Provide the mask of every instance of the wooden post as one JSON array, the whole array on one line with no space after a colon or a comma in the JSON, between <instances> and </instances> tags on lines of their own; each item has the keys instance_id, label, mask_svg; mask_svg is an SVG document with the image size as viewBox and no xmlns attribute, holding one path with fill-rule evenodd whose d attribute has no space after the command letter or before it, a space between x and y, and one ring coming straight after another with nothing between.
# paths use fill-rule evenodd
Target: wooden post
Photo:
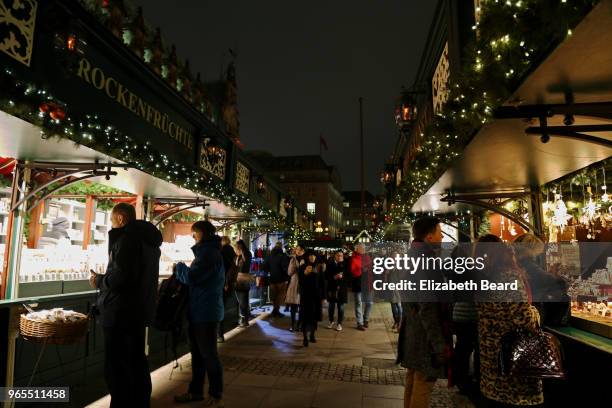
<instances>
[{"instance_id":1,"label":"wooden post","mask_svg":"<svg viewBox=\"0 0 612 408\"><path fill-rule=\"evenodd\" d=\"M27 244L28 248L37 248L39 240L42 235L42 228L41 219L44 214L46 201L41 201L38 206L33 209L30 213L29 234L28 240Z\"/></svg>"},{"instance_id":2,"label":"wooden post","mask_svg":"<svg viewBox=\"0 0 612 408\"><path fill-rule=\"evenodd\" d=\"M143 194L138 194L136 198L135 208L136 212L136 217L139 221L140 220L144 219L145 213L144 202L144 198Z\"/></svg>"},{"instance_id":3,"label":"wooden post","mask_svg":"<svg viewBox=\"0 0 612 408\"><path fill-rule=\"evenodd\" d=\"M86 195L85 217L83 229L83 239L82 248L86 250L92 238L92 224L95 219L95 198L91 195Z\"/></svg>"}]
</instances>

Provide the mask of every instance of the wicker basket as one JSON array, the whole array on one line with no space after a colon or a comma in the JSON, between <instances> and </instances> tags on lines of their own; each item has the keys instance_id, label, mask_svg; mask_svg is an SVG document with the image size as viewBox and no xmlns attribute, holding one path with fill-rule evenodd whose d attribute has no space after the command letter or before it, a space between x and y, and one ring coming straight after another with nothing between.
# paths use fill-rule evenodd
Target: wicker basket
<instances>
[{"instance_id":1,"label":"wicker basket","mask_svg":"<svg viewBox=\"0 0 612 408\"><path fill-rule=\"evenodd\" d=\"M40 343L64 345L62 344L70 344L78 342L84 337L88 330L89 319L85 314L76 313L81 319L74 322L59 323L41 322L28 319L22 314L20 317L20 333L23 338L29 341Z\"/></svg>"}]
</instances>

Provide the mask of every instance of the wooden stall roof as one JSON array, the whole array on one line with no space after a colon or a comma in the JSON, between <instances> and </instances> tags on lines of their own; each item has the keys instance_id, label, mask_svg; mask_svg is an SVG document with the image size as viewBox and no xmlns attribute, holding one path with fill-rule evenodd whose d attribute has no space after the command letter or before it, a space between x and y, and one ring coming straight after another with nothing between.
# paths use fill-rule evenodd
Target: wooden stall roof
<instances>
[{"instance_id":1,"label":"wooden stall roof","mask_svg":"<svg viewBox=\"0 0 612 408\"><path fill-rule=\"evenodd\" d=\"M449 190L459 193L475 192L496 193L507 191L522 191L532 186L545 184L611 156L612 149L599 145L568 139L551 137L549 143L543 144L537 135L526 135L525 129L538 123L529 123L524 119L495 119L484 126L471 141L457 160L423 196L412 207L413 212L441 212L456 211L461 208L440 202L440 198ZM575 103L612 102L612 8L612 0L602 0L574 30L569 38L561 44L531 73L507 102L507 105L565 104L565 92L573 93ZM612 124L612 110L594 117L575 115L575 125ZM563 126L563 115L556 115L548 119L548 126ZM612 132L599 132L593 135L612 141Z\"/></svg>"},{"instance_id":2,"label":"wooden stall roof","mask_svg":"<svg viewBox=\"0 0 612 408\"><path fill-rule=\"evenodd\" d=\"M27 122L0 111L0 155L24 160L37 161L87 163L94 163L96 159L103 163L110 161L116 163L123 163L111 157L84 146L76 146L73 142L63 139L42 139L39 128ZM206 199L210 206L206 209L211 216L233 217L243 215L220 202L211 199L157 178L140 170L131 168L127 170L117 169L118 174L105 181L103 176L93 181L135 194L141 194L147 197L174 197L193 198L200 197Z\"/></svg>"}]
</instances>

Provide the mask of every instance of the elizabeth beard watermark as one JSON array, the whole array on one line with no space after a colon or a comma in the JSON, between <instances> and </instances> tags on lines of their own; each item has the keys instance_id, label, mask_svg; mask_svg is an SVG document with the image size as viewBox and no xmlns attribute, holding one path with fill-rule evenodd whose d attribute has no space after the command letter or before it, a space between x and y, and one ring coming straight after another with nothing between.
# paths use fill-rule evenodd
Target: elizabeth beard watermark
<instances>
[{"instance_id":1,"label":"elizabeth beard watermark","mask_svg":"<svg viewBox=\"0 0 612 408\"><path fill-rule=\"evenodd\" d=\"M496 291L519 291L519 281L515 280L512 282L496 282L485 280L476 281L472 280L461 282L455 282L451 280L442 282L431 280L419 280L418 282L406 280L398 282L386 282L381 279L374 279L372 286L375 291L442 291L440 292L448 291Z\"/></svg>"},{"instance_id":2,"label":"elizabeth beard watermark","mask_svg":"<svg viewBox=\"0 0 612 408\"><path fill-rule=\"evenodd\" d=\"M387 242L368 244L365 249L371 268L361 276L362 286L370 289L377 298L394 302L455 302L459 301L478 302L553 302L586 301L597 302L612 299L612 243L566 243L560 244L526 243L469 243L429 245L422 243Z\"/></svg>"}]
</instances>

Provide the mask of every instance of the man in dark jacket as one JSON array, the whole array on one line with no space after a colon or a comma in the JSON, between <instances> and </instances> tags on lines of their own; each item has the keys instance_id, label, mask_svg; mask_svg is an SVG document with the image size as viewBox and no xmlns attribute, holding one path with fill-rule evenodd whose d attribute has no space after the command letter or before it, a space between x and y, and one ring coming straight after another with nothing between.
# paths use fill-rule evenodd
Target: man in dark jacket
<instances>
[{"instance_id":1,"label":"man in dark jacket","mask_svg":"<svg viewBox=\"0 0 612 408\"><path fill-rule=\"evenodd\" d=\"M263 270L269 273L271 297L273 304L273 310L271 315L274 317L281 317L285 316L280 312L280 305L284 302L287 290L287 283L289 278L288 273L289 259L283 252L281 243L277 242L270 255L264 262L263 266Z\"/></svg>"},{"instance_id":2,"label":"man in dark jacket","mask_svg":"<svg viewBox=\"0 0 612 408\"><path fill-rule=\"evenodd\" d=\"M426 300L418 302L406 302L402 304L403 316L398 343L398 362L407 369L404 398L406 406L417 407L427 407L436 379L446 377L446 365L448 361L451 346L450 339L450 327L444 327L450 321L450 317L445 315L445 304L435 301L430 297L419 296L416 300ZM442 234L439 219L432 217L424 217L416 221L413 225L413 241L409 256L417 257L433 258L437 256L435 250L442 240ZM424 279L434 276L438 271L417 270L413 276L417 279Z\"/></svg>"},{"instance_id":3,"label":"man in dark jacket","mask_svg":"<svg viewBox=\"0 0 612 408\"><path fill-rule=\"evenodd\" d=\"M192 248L195 258L189 267L182 262L176 265L177 280L189 286L189 333L192 361L192 379L187 393L175 397L175 402L186 403L202 400L204 396L203 389L206 375L208 375L209 391L209 397L204 406L223 406L222 398L223 388L223 371L217 348L217 342L218 326L224 315L223 293L225 282L225 271L221 249L221 240L215 233L215 228L209 221L198 221L192 225L192 231L197 244Z\"/></svg>"},{"instance_id":4,"label":"man in dark jacket","mask_svg":"<svg viewBox=\"0 0 612 408\"><path fill-rule=\"evenodd\" d=\"M155 316L160 254L162 235L154 225L145 221L137 220L134 207L125 203L119 203L113 209L111 215L112 228L109 233L109 260L106 274L91 273L90 285L100 290L97 306L99 311L99 321L103 328L105 349L105 379L111 395L111 407L146 407L150 406L151 384L148 364L145 352L145 330L153 321Z\"/></svg>"},{"instance_id":5,"label":"man in dark jacket","mask_svg":"<svg viewBox=\"0 0 612 408\"><path fill-rule=\"evenodd\" d=\"M234 299L233 294L237 274L237 270L235 264L235 260L236 254L231 245L231 239L227 236L223 236L221 240L222 247L221 248L225 273L225 282L223 294L223 303L225 307L227 304L227 300L230 298ZM224 341L224 319L219 323L218 342L223 343Z\"/></svg>"}]
</instances>

